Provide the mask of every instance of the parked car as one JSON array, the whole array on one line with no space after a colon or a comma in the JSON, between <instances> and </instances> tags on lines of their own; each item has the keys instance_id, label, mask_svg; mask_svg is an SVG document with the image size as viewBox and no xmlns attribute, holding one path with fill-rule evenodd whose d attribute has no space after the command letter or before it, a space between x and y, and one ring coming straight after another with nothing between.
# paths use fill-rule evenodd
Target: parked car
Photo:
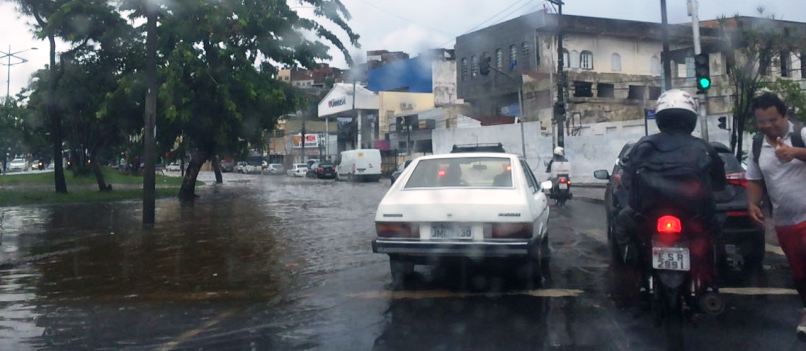
<instances>
[{"instance_id":1,"label":"parked car","mask_svg":"<svg viewBox=\"0 0 806 351\"><path fill-rule=\"evenodd\" d=\"M516 155L501 153L456 153L421 157L407 167L379 204L375 218L377 238L372 241L373 252L389 255L392 280L397 285L401 284L417 264L429 264L441 258L471 259L482 262L481 258L495 258L513 260L520 263L518 270L532 283L540 277L542 261L548 255L548 242L547 223L549 215L548 201L539 183L527 163Z\"/></svg>"},{"instance_id":2,"label":"parked car","mask_svg":"<svg viewBox=\"0 0 806 351\"><path fill-rule=\"evenodd\" d=\"M234 168L234 171L238 173L245 173L245 168L247 165L248 164L244 161L241 161L237 162Z\"/></svg>"},{"instance_id":3,"label":"parked car","mask_svg":"<svg viewBox=\"0 0 806 351\"><path fill-rule=\"evenodd\" d=\"M305 163L294 163L286 172L288 176L303 177L304 177L307 172L307 164Z\"/></svg>"},{"instance_id":4,"label":"parked car","mask_svg":"<svg viewBox=\"0 0 806 351\"><path fill-rule=\"evenodd\" d=\"M404 170L405 168L409 166L412 161L410 160L406 160L403 165L400 165L397 170L396 170L391 174L390 179L391 177L390 185L394 185L395 181L397 180Z\"/></svg>"},{"instance_id":5,"label":"parked car","mask_svg":"<svg viewBox=\"0 0 806 351\"><path fill-rule=\"evenodd\" d=\"M28 163L25 159L21 158L15 158L8 163L7 168L7 172L21 172L28 171L29 169L29 165Z\"/></svg>"},{"instance_id":6,"label":"parked car","mask_svg":"<svg viewBox=\"0 0 806 351\"><path fill-rule=\"evenodd\" d=\"M166 172L167 171L174 172L181 172L181 166L179 162L173 162L169 164L165 167Z\"/></svg>"},{"instance_id":7,"label":"parked car","mask_svg":"<svg viewBox=\"0 0 806 351\"><path fill-rule=\"evenodd\" d=\"M336 179L336 173L333 164L326 162L314 162L311 166L306 175L307 176L312 178L325 179Z\"/></svg>"},{"instance_id":8,"label":"parked car","mask_svg":"<svg viewBox=\"0 0 806 351\"><path fill-rule=\"evenodd\" d=\"M337 175L338 179L353 181L364 181L377 182L381 176L381 167L382 163L380 151L376 149L359 149L341 152L340 156L340 160L337 167Z\"/></svg>"},{"instance_id":9,"label":"parked car","mask_svg":"<svg viewBox=\"0 0 806 351\"><path fill-rule=\"evenodd\" d=\"M222 172L231 172L235 171L235 161L231 159L224 159L220 161L220 167Z\"/></svg>"},{"instance_id":10,"label":"parked car","mask_svg":"<svg viewBox=\"0 0 806 351\"><path fill-rule=\"evenodd\" d=\"M716 207L718 216L723 220L721 239L724 244L722 262L734 270L741 270L760 267L763 261L765 253L765 238L763 229L757 227L750 218L747 210L745 170L728 147L720 143L711 143L723 161L725 168L728 186L725 190L716 194L717 203ZM628 196L622 184L623 168L623 159L630 151L634 144L628 143L622 149L611 173L601 170L595 172L595 178L609 180L605 193L605 207L607 226L607 235L612 254L616 258L623 257L622 249L617 246L612 236L615 217L628 202Z\"/></svg>"},{"instance_id":11,"label":"parked car","mask_svg":"<svg viewBox=\"0 0 806 351\"><path fill-rule=\"evenodd\" d=\"M273 175L280 175L284 173L284 169L282 164L270 164L267 166L267 170L268 174Z\"/></svg>"}]
</instances>

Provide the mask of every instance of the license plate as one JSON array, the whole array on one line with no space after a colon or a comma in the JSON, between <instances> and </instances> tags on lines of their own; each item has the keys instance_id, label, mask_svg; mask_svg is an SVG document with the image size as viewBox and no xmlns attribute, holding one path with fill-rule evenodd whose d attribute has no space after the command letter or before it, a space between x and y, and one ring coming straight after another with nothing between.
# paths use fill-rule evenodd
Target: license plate
<instances>
[{"instance_id":1,"label":"license plate","mask_svg":"<svg viewBox=\"0 0 806 351\"><path fill-rule=\"evenodd\" d=\"M683 271L690 271L690 254L688 248L677 248L657 247L653 247L652 251L653 255L653 269Z\"/></svg>"},{"instance_id":2,"label":"license plate","mask_svg":"<svg viewBox=\"0 0 806 351\"><path fill-rule=\"evenodd\" d=\"M568 185L565 183L560 183L559 185L559 189L564 190L568 189Z\"/></svg>"},{"instance_id":3,"label":"license plate","mask_svg":"<svg viewBox=\"0 0 806 351\"><path fill-rule=\"evenodd\" d=\"M472 238L472 227L468 225L435 224L432 224L432 230L431 237L437 239L468 239Z\"/></svg>"}]
</instances>

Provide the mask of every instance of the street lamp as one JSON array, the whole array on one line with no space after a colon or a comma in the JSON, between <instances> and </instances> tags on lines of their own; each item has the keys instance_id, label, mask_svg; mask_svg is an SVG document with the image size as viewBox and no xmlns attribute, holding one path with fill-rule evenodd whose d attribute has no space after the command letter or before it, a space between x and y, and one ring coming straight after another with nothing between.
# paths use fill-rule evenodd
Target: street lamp
<instances>
[{"instance_id":1,"label":"street lamp","mask_svg":"<svg viewBox=\"0 0 806 351\"><path fill-rule=\"evenodd\" d=\"M17 55L29 51L36 50L39 48L33 47L20 51L12 52L10 44L7 52L0 51L0 59L7 58L7 63L0 63L7 66L7 82L6 103L10 102L10 70L11 66L20 64L28 62L28 60ZM11 60L13 58L20 61L12 63Z\"/></svg>"}]
</instances>

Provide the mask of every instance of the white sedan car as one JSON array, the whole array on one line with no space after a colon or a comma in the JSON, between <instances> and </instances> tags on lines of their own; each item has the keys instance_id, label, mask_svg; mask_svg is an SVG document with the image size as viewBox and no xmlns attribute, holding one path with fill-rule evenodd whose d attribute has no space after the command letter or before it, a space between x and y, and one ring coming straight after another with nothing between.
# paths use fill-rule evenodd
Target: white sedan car
<instances>
[{"instance_id":1,"label":"white sedan car","mask_svg":"<svg viewBox=\"0 0 806 351\"><path fill-rule=\"evenodd\" d=\"M431 263L434 258L449 257L467 258L479 261L486 257L516 259L524 264L520 266L531 282L539 280L542 260L547 255L548 241L547 225L549 214L549 206L542 188L526 162L516 155L500 153L453 153L419 158L406 168L379 204L375 219L377 237L372 243L373 252L389 255L392 278L395 285L401 284L407 275L413 272L414 265Z\"/></svg>"},{"instance_id":2,"label":"white sedan car","mask_svg":"<svg viewBox=\"0 0 806 351\"><path fill-rule=\"evenodd\" d=\"M7 170L9 172L21 172L28 171L29 167L28 163L25 159L19 158L15 158L8 163Z\"/></svg>"}]
</instances>

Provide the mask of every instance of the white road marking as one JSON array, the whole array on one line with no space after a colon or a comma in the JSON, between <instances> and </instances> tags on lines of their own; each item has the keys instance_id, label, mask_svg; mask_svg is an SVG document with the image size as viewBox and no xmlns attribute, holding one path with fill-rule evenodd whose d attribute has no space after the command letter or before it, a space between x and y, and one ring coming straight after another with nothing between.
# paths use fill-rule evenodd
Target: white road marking
<instances>
[{"instance_id":1,"label":"white road marking","mask_svg":"<svg viewBox=\"0 0 806 351\"><path fill-rule=\"evenodd\" d=\"M785 256L785 254L781 247L774 245L769 244L765 244L765 250L768 252L779 255L784 256Z\"/></svg>"},{"instance_id":2,"label":"white road marking","mask_svg":"<svg viewBox=\"0 0 806 351\"><path fill-rule=\"evenodd\" d=\"M798 293L795 289L777 288L772 288L750 287L744 288L720 288L719 292L723 294L744 295L797 295Z\"/></svg>"},{"instance_id":3,"label":"white road marking","mask_svg":"<svg viewBox=\"0 0 806 351\"><path fill-rule=\"evenodd\" d=\"M482 293L458 292L442 290L404 291L371 291L349 294L348 297L367 299L426 299L449 298L488 297L514 296L518 295L538 297L549 297L553 298L564 297L575 297L581 295L584 291L576 289L537 289L539 290L520 291L501 293Z\"/></svg>"}]
</instances>

